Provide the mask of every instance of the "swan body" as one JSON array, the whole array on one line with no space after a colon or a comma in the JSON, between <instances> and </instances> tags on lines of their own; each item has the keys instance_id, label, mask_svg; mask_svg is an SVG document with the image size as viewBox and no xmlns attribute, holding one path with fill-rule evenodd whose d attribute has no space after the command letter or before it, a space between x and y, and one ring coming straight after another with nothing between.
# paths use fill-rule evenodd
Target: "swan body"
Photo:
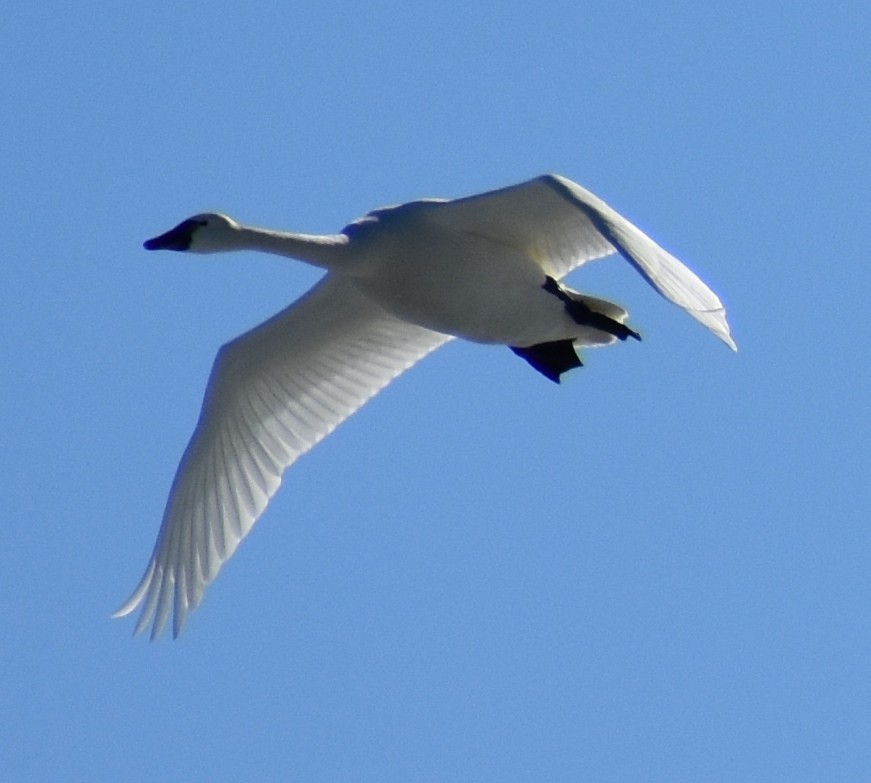
<instances>
[{"instance_id":1,"label":"swan body","mask_svg":"<svg viewBox=\"0 0 871 783\"><path fill-rule=\"evenodd\" d=\"M145 243L145 247L198 253L255 250L291 257L328 270L320 282L288 308L219 349L209 380L199 420L174 477L154 551L138 587L114 616L126 616L142 605L135 634L151 625L151 638L159 636L172 613L174 636L180 632L189 612L201 602L204 590L252 527L279 486L284 470L400 373L453 337L507 346L552 381L581 363L576 349L640 336L625 324L627 312L616 304L572 291L558 283L568 272L587 261L618 252L656 289L736 350L720 300L694 273L588 190L560 176L546 175L511 187L455 200L423 200L373 211L333 236L294 234L244 226L223 214L199 214Z\"/></svg>"}]
</instances>

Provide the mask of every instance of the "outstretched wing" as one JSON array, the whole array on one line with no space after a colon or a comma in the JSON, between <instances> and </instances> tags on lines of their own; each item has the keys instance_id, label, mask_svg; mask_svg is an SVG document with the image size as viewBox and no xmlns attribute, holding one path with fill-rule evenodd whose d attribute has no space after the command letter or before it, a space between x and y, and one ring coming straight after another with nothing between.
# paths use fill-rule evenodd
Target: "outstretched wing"
<instances>
[{"instance_id":1,"label":"outstretched wing","mask_svg":"<svg viewBox=\"0 0 871 783\"><path fill-rule=\"evenodd\" d=\"M550 276L560 279L585 262L617 252L624 256L659 293L683 309L735 350L722 303L713 291L688 268L625 218L589 191L568 179L557 175L546 175L517 185L470 197L429 204L429 218L457 230L476 234L522 249Z\"/></svg>"},{"instance_id":2,"label":"outstretched wing","mask_svg":"<svg viewBox=\"0 0 871 783\"><path fill-rule=\"evenodd\" d=\"M172 610L174 636L179 634L188 613L200 603L204 590L250 530L281 483L282 472L393 379L447 340L448 336L398 320L367 299L348 282L329 275L302 298L266 322L224 346L217 355L207 387L199 421L176 472L151 560L136 590L114 616L125 616L144 604L134 632L139 633L152 622L152 639L160 634Z\"/></svg>"}]
</instances>

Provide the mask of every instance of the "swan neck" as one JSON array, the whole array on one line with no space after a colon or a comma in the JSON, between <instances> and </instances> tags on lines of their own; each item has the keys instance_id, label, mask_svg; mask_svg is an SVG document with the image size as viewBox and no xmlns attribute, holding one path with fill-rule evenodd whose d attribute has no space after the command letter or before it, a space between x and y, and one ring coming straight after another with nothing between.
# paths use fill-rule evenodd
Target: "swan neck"
<instances>
[{"instance_id":1,"label":"swan neck","mask_svg":"<svg viewBox=\"0 0 871 783\"><path fill-rule=\"evenodd\" d=\"M259 251L288 257L327 269L333 269L341 265L345 258L345 250L347 246L347 237L343 235L317 235L283 232L247 226L240 226L237 233L238 249Z\"/></svg>"}]
</instances>

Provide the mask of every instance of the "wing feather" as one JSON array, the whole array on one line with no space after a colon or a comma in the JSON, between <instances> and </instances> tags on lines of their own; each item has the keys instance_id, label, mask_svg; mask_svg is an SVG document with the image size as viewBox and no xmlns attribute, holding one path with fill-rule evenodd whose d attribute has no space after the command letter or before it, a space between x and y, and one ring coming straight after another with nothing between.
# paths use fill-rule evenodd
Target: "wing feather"
<instances>
[{"instance_id":1,"label":"wing feather","mask_svg":"<svg viewBox=\"0 0 871 783\"><path fill-rule=\"evenodd\" d=\"M629 221L588 190L566 178L556 175L546 175L514 186L451 201L429 203L430 218L458 230L485 236L495 241L510 244L526 253L550 276L560 279L582 264L617 252L629 261L652 287L705 326L730 347L736 350L725 315L725 309L718 297L698 276Z\"/></svg>"},{"instance_id":2,"label":"wing feather","mask_svg":"<svg viewBox=\"0 0 871 783\"><path fill-rule=\"evenodd\" d=\"M329 275L305 296L265 323L224 346L215 360L198 423L173 481L157 542L141 582L115 616L125 616L142 606L135 634L151 625L151 638L157 638L172 614L174 635L179 635L188 614L200 603L205 589L250 530L278 488L284 470L398 375L450 337L397 320L369 300L350 283Z\"/></svg>"}]
</instances>

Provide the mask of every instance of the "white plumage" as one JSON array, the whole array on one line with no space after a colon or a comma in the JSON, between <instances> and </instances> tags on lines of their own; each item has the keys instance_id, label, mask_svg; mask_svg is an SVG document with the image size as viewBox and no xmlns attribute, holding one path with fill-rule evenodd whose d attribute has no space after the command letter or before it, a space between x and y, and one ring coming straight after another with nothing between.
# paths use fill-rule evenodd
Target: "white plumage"
<instances>
[{"instance_id":1,"label":"white plumage","mask_svg":"<svg viewBox=\"0 0 871 783\"><path fill-rule=\"evenodd\" d=\"M605 344L637 334L624 325L626 311L612 303L570 291L556 282L585 261L619 252L659 291L735 349L721 301L694 273L592 193L563 177L548 175L504 189L451 201L425 200L374 211L333 236L292 234L242 226L221 214L197 215L144 245L149 249L167 249L205 253L247 249L282 254L326 268L328 273L314 288L278 315L224 346L214 362L200 417L174 479L151 560L137 588L114 616L125 616L143 604L135 633L152 624L152 638L159 636L172 612L174 636L180 632L188 613L200 603L204 591L262 513L280 483L284 470L399 374L452 337L508 345L551 380L578 364L573 348Z\"/></svg>"}]
</instances>

